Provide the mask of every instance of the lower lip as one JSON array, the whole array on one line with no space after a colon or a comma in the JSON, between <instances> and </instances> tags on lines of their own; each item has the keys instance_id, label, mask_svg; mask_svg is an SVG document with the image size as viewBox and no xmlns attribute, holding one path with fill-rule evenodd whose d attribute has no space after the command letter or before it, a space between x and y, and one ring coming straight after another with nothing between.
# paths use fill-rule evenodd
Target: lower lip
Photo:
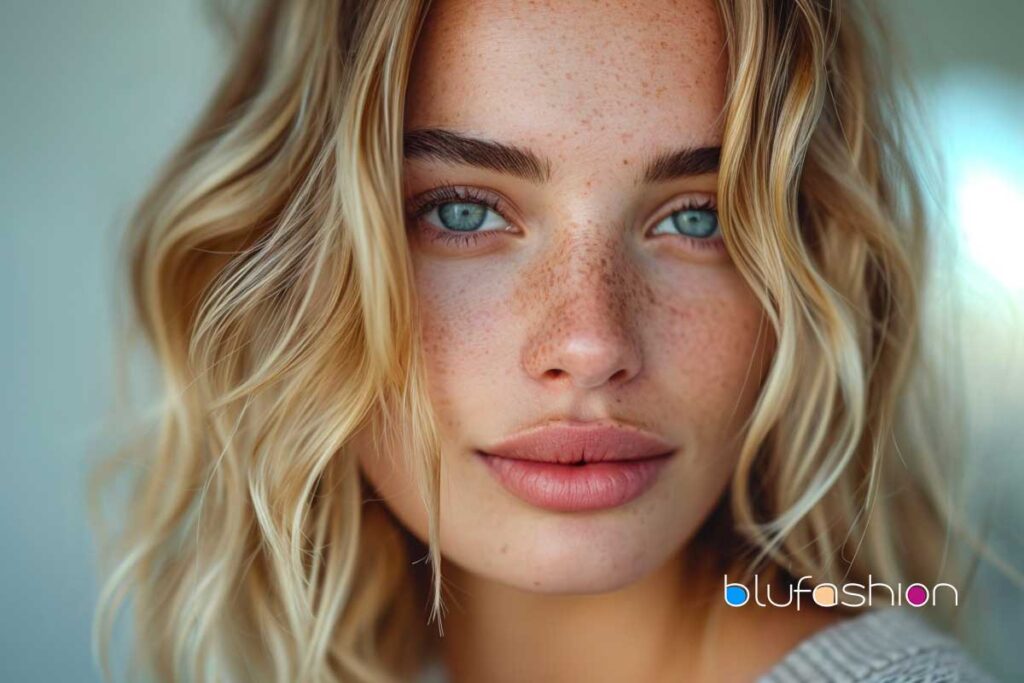
<instances>
[{"instance_id":1,"label":"lower lip","mask_svg":"<svg viewBox=\"0 0 1024 683\"><path fill-rule=\"evenodd\" d=\"M590 463L576 466L505 458L477 452L498 480L509 492L530 504L553 511L568 512L601 510L623 505L639 497L653 485L671 454L637 460Z\"/></svg>"}]
</instances>

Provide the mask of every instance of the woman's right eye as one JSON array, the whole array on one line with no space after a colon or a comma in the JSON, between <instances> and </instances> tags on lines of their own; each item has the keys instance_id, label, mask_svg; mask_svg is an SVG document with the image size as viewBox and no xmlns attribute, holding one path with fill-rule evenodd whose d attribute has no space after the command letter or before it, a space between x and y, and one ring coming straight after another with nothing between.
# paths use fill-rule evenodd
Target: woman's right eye
<instances>
[{"instance_id":1,"label":"woman's right eye","mask_svg":"<svg viewBox=\"0 0 1024 683\"><path fill-rule=\"evenodd\" d=\"M507 230L511 225L495 210L486 204L470 201L438 203L421 214L421 218L437 228L457 232L475 232L495 230Z\"/></svg>"}]
</instances>

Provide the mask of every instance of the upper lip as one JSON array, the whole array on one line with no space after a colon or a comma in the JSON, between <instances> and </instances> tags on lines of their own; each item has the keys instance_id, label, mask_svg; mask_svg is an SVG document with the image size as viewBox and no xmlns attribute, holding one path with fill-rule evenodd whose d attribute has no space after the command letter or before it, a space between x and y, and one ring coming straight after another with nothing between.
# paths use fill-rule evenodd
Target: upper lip
<instances>
[{"instance_id":1,"label":"upper lip","mask_svg":"<svg viewBox=\"0 0 1024 683\"><path fill-rule=\"evenodd\" d=\"M564 464L586 463L622 460L635 460L665 455L674 451L674 447L658 437L640 429L613 422L581 423L576 422L555 422L521 431L482 451L488 454L508 458Z\"/></svg>"}]
</instances>

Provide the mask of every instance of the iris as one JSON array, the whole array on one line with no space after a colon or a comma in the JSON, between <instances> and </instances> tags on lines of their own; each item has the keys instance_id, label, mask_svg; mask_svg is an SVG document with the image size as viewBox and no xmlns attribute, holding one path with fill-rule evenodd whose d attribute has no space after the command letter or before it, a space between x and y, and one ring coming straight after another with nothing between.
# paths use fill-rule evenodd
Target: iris
<instances>
[{"instance_id":1,"label":"iris","mask_svg":"<svg viewBox=\"0 0 1024 683\"><path fill-rule=\"evenodd\" d=\"M679 233L690 237L705 238L714 234L718 227L718 218L714 211L703 209L686 209L672 213L670 219L674 227Z\"/></svg>"},{"instance_id":2,"label":"iris","mask_svg":"<svg viewBox=\"0 0 1024 683\"><path fill-rule=\"evenodd\" d=\"M438 205L438 216L445 228L457 231L471 231L479 229L485 221L489 208L483 205L475 203L451 203Z\"/></svg>"}]
</instances>

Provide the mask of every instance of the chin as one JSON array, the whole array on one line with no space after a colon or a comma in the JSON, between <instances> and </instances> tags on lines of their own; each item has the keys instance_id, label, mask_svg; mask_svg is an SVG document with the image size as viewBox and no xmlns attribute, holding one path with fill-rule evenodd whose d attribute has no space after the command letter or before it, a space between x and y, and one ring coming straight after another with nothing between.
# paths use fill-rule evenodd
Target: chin
<instances>
[{"instance_id":1,"label":"chin","mask_svg":"<svg viewBox=\"0 0 1024 683\"><path fill-rule=\"evenodd\" d=\"M660 563L652 559L627 554L629 549L620 549L610 554L577 551L574 557L554 552L552 557L521 558L523 568L506 577L494 577L522 590L546 594L596 594L616 591L625 588L638 581L657 569Z\"/></svg>"},{"instance_id":2,"label":"chin","mask_svg":"<svg viewBox=\"0 0 1024 683\"><path fill-rule=\"evenodd\" d=\"M657 524L658 510L628 507L599 513L575 516L528 512L510 513L501 533L475 539L479 543L461 544L446 551L442 540L442 553L462 568L479 576L525 591L548 594L589 594L610 592L625 588L659 568L686 543L687 532L675 517L674 528ZM669 520L674 517L661 509L661 516Z\"/></svg>"}]
</instances>

